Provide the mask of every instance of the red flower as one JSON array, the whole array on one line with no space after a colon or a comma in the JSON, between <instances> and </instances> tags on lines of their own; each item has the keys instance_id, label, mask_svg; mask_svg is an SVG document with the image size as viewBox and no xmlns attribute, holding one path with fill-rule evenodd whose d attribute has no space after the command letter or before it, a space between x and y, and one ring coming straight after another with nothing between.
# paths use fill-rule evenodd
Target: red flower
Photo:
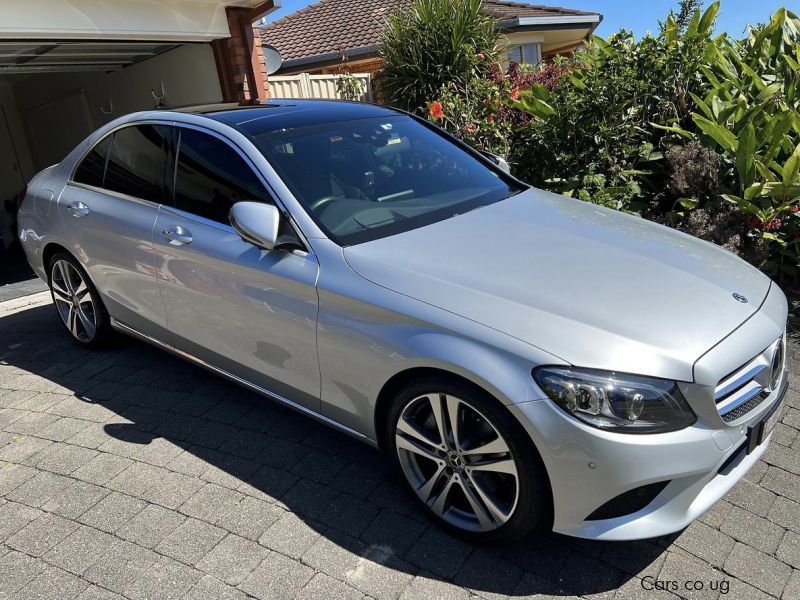
<instances>
[{"instance_id":1,"label":"red flower","mask_svg":"<svg viewBox=\"0 0 800 600\"><path fill-rule=\"evenodd\" d=\"M751 230L759 229L762 223L758 218L754 217L750 217L748 220L748 228Z\"/></svg>"},{"instance_id":2,"label":"red flower","mask_svg":"<svg viewBox=\"0 0 800 600\"><path fill-rule=\"evenodd\" d=\"M766 230L771 231L779 229L782 225L782 221L781 220L776 218L766 224L765 227Z\"/></svg>"},{"instance_id":3,"label":"red flower","mask_svg":"<svg viewBox=\"0 0 800 600\"><path fill-rule=\"evenodd\" d=\"M487 117L487 122L490 124L494 123L495 118L494 115L495 114L489 114Z\"/></svg>"},{"instance_id":4,"label":"red flower","mask_svg":"<svg viewBox=\"0 0 800 600\"><path fill-rule=\"evenodd\" d=\"M430 113L431 117L435 120L444 119L444 112L441 103L438 101L434 101L430 106Z\"/></svg>"},{"instance_id":5,"label":"red flower","mask_svg":"<svg viewBox=\"0 0 800 600\"><path fill-rule=\"evenodd\" d=\"M520 100L520 91L519 87L516 87L511 90L511 95L510 93L511 100L516 101Z\"/></svg>"},{"instance_id":6,"label":"red flower","mask_svg":"<svg viewBox=\"0 0 800 600\"><path fill-rule=\"evenodd\" d=\"M476 56L476 57L479 62L482 62L485 58L485 57L484 53L478 53Z\"/></svg>"},{"instance_id":7,"label":"red flower","mask_svg":"<svg viewBox=\"0 0 800 600\"><path fill-rule=\"evenodd\" d=\"M470 133L474 133L478 128L476 124L472 123L471 123L466 126L466 131Z\"/></svg>"},{"instance_id":8,"label":"red flower","mask_svg":"<svg viewBox=\"0 0 800 600\"><path fill-rule=\"evenodd\" d=\"M791 215L792 214L794 214L800 211L800 206L796 205L795 205L790 208Z\"/></svg>"}]
</instances>

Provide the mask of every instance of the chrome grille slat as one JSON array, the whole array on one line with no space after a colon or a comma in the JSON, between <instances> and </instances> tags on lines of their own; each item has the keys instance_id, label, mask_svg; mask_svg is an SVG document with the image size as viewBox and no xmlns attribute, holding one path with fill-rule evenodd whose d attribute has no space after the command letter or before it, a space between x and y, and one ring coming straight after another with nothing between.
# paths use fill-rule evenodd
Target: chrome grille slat
<instances>
[{"instance_id":1,"label":"chrome grille slat","mask_svg":"<svg viewBox=\"0 0 800 600\"><path fill-rule=\"evenodd\" d=\"M784 343L783 336L767 348L737 369L720 380L714 391L714 398L720 415L725 422L734 421L746 415L757 407L772 394L770 378L772 374L772 362L779 345Z\"/></svg>"},{"instance_id":2,"label":"chrome grille slat","mask_svg":"<svg viewBox=\"0 0 800 600\"><path fill-rule=\"evenodd\" d=\"M715 400L719 405L724 398L741 388L755 377L768 366L766 362L761 360L761 355L756 360L749 363L744 368L739 370L718 385L715 391Z\"/></svg>"}]
</instances>

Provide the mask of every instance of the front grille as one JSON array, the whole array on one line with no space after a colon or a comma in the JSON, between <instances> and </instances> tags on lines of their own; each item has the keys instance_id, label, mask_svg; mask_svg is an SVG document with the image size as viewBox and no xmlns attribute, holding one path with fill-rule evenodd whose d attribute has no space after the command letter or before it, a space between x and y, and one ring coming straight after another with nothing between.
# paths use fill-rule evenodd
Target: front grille
<instances>
[{"instance_id":1,"label":"front grille","mask_svg":"<svg viewBox=\"0 0 800 600\"><path fill-rule=\"evenodd\" d=\"M718 410L724 422L732 422L746 415L758 406L776 389L784 370L784 338L780 338L752 359L722 379L716 387L714 395Z\"/></svg>"},{"instance_id":2,"label":"front grille","mask_svg":"<svg viewBox=\"0 0 800 600\"><path fill-rule=\"evenodd\" d=\"M594 511L586 520L590 521L597 520L611 519L635 513L644 508L668 485L669 481L662 481L639 487L625 492L610 500Z\"/></svg>"}]
</instances>

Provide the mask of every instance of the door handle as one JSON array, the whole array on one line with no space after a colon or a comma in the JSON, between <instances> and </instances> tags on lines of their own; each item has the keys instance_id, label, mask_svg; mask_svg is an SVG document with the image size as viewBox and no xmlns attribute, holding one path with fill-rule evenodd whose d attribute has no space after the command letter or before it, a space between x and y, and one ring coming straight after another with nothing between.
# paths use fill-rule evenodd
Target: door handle
<instances>
[{"instance_id":1,"label":"door handle","mask_svg":"<svg viewBox=\"0 0 800 600\"><path fill-rule=\"evenodd\" d=\"M67 210L71 213L73 217L79 218L84 217L89 214L90 210L88 206L84 203L79 201L75 201L67 205Z\"/></svg>"},{"instance_id":2,"label":"door handle","mask_svg":"<svg viewBox=\"0 0 800 600\"><path fill-rule=\"evenodd\" d=\"M193 237L190 231L183 227L178 225L173 225L162 231L162 235L169 240L169 244L176 246L189 244L193 241Z\"/></svg>"}]
</instances>

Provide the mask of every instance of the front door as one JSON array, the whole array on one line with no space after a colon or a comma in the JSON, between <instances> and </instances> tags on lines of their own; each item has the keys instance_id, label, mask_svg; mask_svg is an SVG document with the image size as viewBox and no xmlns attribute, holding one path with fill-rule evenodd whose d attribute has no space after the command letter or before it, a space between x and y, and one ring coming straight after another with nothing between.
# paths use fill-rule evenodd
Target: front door
<instances>
[{"instance_id":1,"label":"front door","mask_svg":"<svg viewBox=\"0 0 800 600\"><path fill-rule=\"evenodd\" d=\"M158 263L158 281L166 310L170 344L220 369L313 410L319 411L320 378L316 347L317 292L315 286L318 264L313 254L297 251L264 251L242 240L228 223L228 213L233 203L242 200L272 202L271 197L247 161L228 143L207 133L180 127L173 206L161 206L154 234Z\"/></svg>"}]
</instances>

